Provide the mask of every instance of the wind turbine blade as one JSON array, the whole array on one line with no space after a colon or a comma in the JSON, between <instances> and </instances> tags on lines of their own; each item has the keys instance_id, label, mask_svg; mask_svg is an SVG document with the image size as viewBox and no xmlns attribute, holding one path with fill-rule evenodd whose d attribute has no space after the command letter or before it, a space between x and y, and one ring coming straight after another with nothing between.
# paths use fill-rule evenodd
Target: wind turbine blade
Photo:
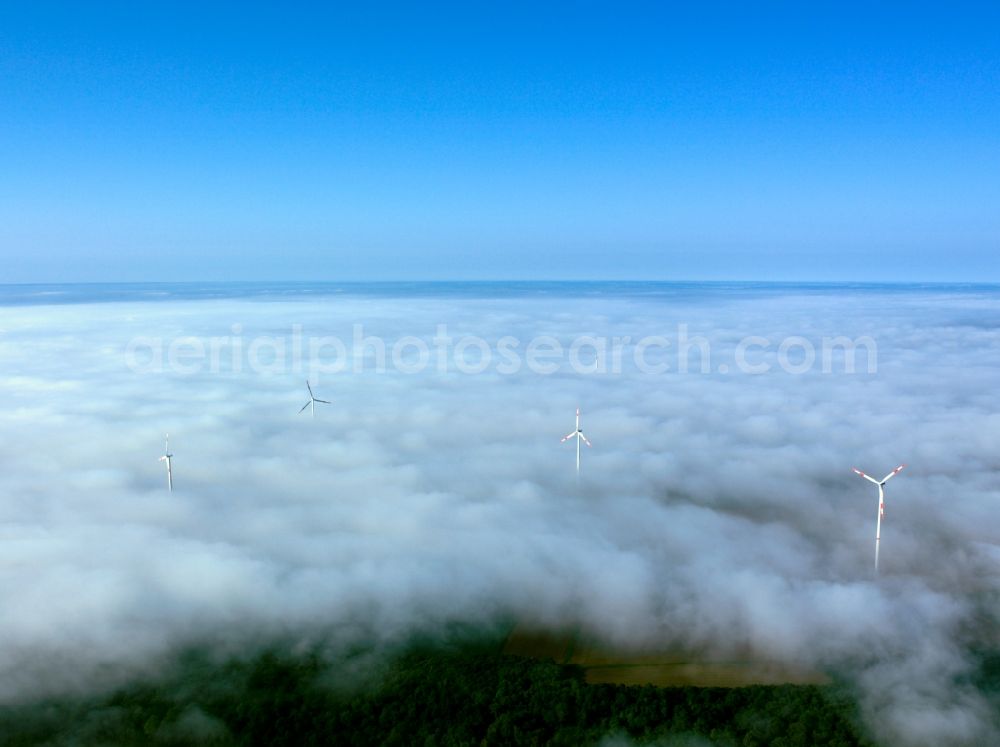
<instances>
[{"instance_id":1,"label":"wind turbine blade","mask_svg":"<svg viewBox=\"0 0 1000 747\"><path fill-rule=\"evenodd\" d=\"M315 402L320 403L331 404L331 402L329 401L324 400L320 399L314 399Z\"/></svg>"},{"instance_id":2,"label":"wind turbine blade","mask_svg":"<svg viewBox=\"0 0 1000 747\"><path fill-rule=\"evenodd\" d=\"M884 478L882 481L882 484L886 482L897 474L907 465L901 464Z\"/></svg>"},{"instance_id":3,"label":"wind turbine blade","mask_svg":"<svg viewBox=\"0 0 1000 747\"><path fill-rule=\"evenodd\" d=\"M298 414L300 414L308 408L312 403L312 401L310 401L305 404L298 412Z\"/></svg>"},{"instance_id":4,"label":"wind turbine blade","mask_svg":"<svg viewBox=\"0 0 1000 747\"><path fill-rule=\"evenodd\" d=\"M593 446L592 445L586 437L584 436L582 432L579 432L579 438L589 447Z\"/></svg>"},{"instance_id":5,"label":"wind turbine blade","mask_svg":"<svg viewBox=\"0 0 1000 747\"><path fill-rule=\"evenodd\" d=\"M311 389L311 386L308 380L306 381L308 392L309 390L310 397L313 398L313 393Z\"/></svg>"},{"instance_id":6,"label":"wind turbine blade","mask_svg":"<svg viewBox=\"0 0 1000 747\"><path fill-rule=\"evenodd\" d=\"M851 468L855 473L869 481L875 484L879 484L879 481L856 468Z\"/></svg>"},{"instance_id":7,"label":"wind turbine blade","mask_svg":"<svg viewBox=\"0 0 1000 747\"><path fill-rule=\"evenodd\" d=\"M577 431L574 431L562 438L560 442L562 443L565 442L576 435Z\"/></svg>"}]
</instances>

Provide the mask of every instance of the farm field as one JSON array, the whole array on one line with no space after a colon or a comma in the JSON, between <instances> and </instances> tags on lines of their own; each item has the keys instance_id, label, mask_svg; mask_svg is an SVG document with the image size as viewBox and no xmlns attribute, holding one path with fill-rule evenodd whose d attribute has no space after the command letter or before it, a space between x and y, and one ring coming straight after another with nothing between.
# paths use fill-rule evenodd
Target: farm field
<instances>
[{"instance_id":1,"label":"farm field","mask_svg":"<svg viewBox=\"0 0 1000 747\"><path fill-rule=\"evenodd\" d=\"M798 668L756 656L749 650L737 657L724 657L705 652L695 652L676 650L614 650L569 631L558 633L515 627L504 642L503 654L552 660L558 663L578 665L584 672L586 682L596 684L651 685L659 687L736 687L785 684L816 685L829 684L830 678L824 673L804 667Z\"/></svg>"}]
</instances>

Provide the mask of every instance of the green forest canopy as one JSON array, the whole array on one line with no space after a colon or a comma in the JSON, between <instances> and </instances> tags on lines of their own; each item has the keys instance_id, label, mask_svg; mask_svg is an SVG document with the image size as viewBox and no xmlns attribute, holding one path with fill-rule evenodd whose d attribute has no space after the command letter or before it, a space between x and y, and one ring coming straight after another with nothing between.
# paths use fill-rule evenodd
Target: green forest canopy
<instances>
[{"instance_id":1,"label":"green forest canopy","mask_svg":"<svg viewBox=\"0 0 1000 747\"><path fill-rule=\"evenodd\" d=\"M379 677L359 682L346 662L332 663L315 654L298 655L269 651L252 658L215 663L206 654L188 653L170 675L157 682L144 682L95 699L61 699L32 705L0 707L0 731L5 745L67 744L106 745L329 745L587 745L618 734L641 744L704 744L701 737L716 745L789 747L796 745L815 747L870 744L860 730L854 702L840 686L785 685L736 688L662 688L586 683L578 667L500 654L494 646L466 645L458 648L414 647L381 666Z\"/></svg>"}]
</instances>

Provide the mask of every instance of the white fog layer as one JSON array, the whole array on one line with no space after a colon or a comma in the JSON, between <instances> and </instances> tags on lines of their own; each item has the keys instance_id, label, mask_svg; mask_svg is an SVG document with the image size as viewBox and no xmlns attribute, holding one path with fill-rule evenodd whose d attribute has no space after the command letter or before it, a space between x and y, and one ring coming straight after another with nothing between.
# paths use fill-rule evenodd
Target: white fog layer
<instances>
[{"instance_id":1,"label":"white fog layer","mask_svg":"<svg viewBox=\"0 0 1000 747\"><path fill-rule=\"evenodd\" d=\"M488 625L503 620L582 631L613 646L723 651L750 648L760 656L835 673L858 685L865 725L881 743L910 745L986 744L1000 739L995 709L967 680L974 670L973 649L996 647L1000 604L1000 423L995 394L1000 375L1000 293L927 291L786 291L635 298L564 294L499 298L325 296L274 301L237 299L0 307L0 697L9 701L114 684L181 647L207 642L234 648L273 636L393 642L455 621ZM555 373L536 373L525 362L528 343L548 335L568 349L580 335L608 341L607 371L583 373L563 356ZM874 340L877 372L868 373L868 350L858 350L852 375L836 350L823 372L822 340L841 336ZM908 466L886 486L879 576L873 570L877 488L851 472L854 466L880 478L902 462ZM494 357L482 373L462 373L453 361L455 342L470 334L483 339ZM414 374L392 365L392 345L409 335L426 343L431 360ZM308 351L311 338L338 337L349 351L339 372L329 340L314 360L297 358L291 348L296 335ZM793 335L815 346L816 363L803 373L787 372L803 359L800 345L782 368L777 345ZM356 326L387 343L386 371L377 371L373 343L364 358L350 355ZM578 406L587 439L577 480L574 445L559 440L573 429ZM768 340L748 348L748 365L770 365L766 374L741 371L735 348L750 335ZM497 342L505 337L522 364L512 373L498 371ZM687 373L678 372L679 332L707 343L689 350ZM643 352L656 374L635 366L635 344L650 335L666 338ZM444 372L436 357L440 324L452 339ZM169 431L174 490L167 492L163 439ZM307 376L324 403L304 412ZM611 372L611 340L621 338L621 372ZM417 369L420 346L411 340L402 367ZM478 368L482 348L468 344L464 368ZM590 342L576 367L597 367Z\"/></svg>"}]
</instances>

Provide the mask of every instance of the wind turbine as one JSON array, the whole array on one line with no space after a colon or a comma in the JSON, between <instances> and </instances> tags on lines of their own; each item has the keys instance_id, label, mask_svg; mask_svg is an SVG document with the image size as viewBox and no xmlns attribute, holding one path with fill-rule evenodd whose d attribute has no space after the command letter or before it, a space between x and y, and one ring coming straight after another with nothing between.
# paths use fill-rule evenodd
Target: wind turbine
<instances>
[{"instance_id":1,"label":"wind turbine","mask_svg":"<svg viewBox=\"0 0 1000 747\"><path fill-rule=\"evenodd\" d=\"M172 455L169 449L169 434L166 434L165 447L165 454L159 458L159 461L166 462L167 473L168 491L172 492Z\"/></svg>"},{"instance_id":2,"label":"wind turbine","mask_svg":"<svg viewBox=\"0 0 1000 747\"><path fill-rule=\"evenodd\" d=\"M591 444L584 435L580 427L580 409L576 408L576 429L561 439L561 444L572 438L576 437L576 470L578 475L580 468L580 454L581 450L580 445L581 441L591 448Z\"/></svg>"},{"instance_id":3,"label":"wind turbine","mask_svg":"<svg viewBox=\"0 0 1000 747\"><path fill-rule=\"evenodd\" d=\"M311 416L315 418L315 404L318 403L331 404L331 402L316 398L313 393L308 379L306 382L310 400L300 409L299 414L301 414L307 407L311 407Z\"/></svg>"},{"instance_id":4,"label":"wind turbine","mask_svg":"<svg viewBox=\"0 0 1000 747\"><path fill-rule=\"evenodd\" d=\"M881 521L884 515L884 484L901 471L907 465L901 464L880 481L868 475L857 468L852 468L855 473L878 486L878 492L879 500L876 530L875 549L875 571L878 572L879 558L880 533Z\"/></svg>"}]
</instances>

